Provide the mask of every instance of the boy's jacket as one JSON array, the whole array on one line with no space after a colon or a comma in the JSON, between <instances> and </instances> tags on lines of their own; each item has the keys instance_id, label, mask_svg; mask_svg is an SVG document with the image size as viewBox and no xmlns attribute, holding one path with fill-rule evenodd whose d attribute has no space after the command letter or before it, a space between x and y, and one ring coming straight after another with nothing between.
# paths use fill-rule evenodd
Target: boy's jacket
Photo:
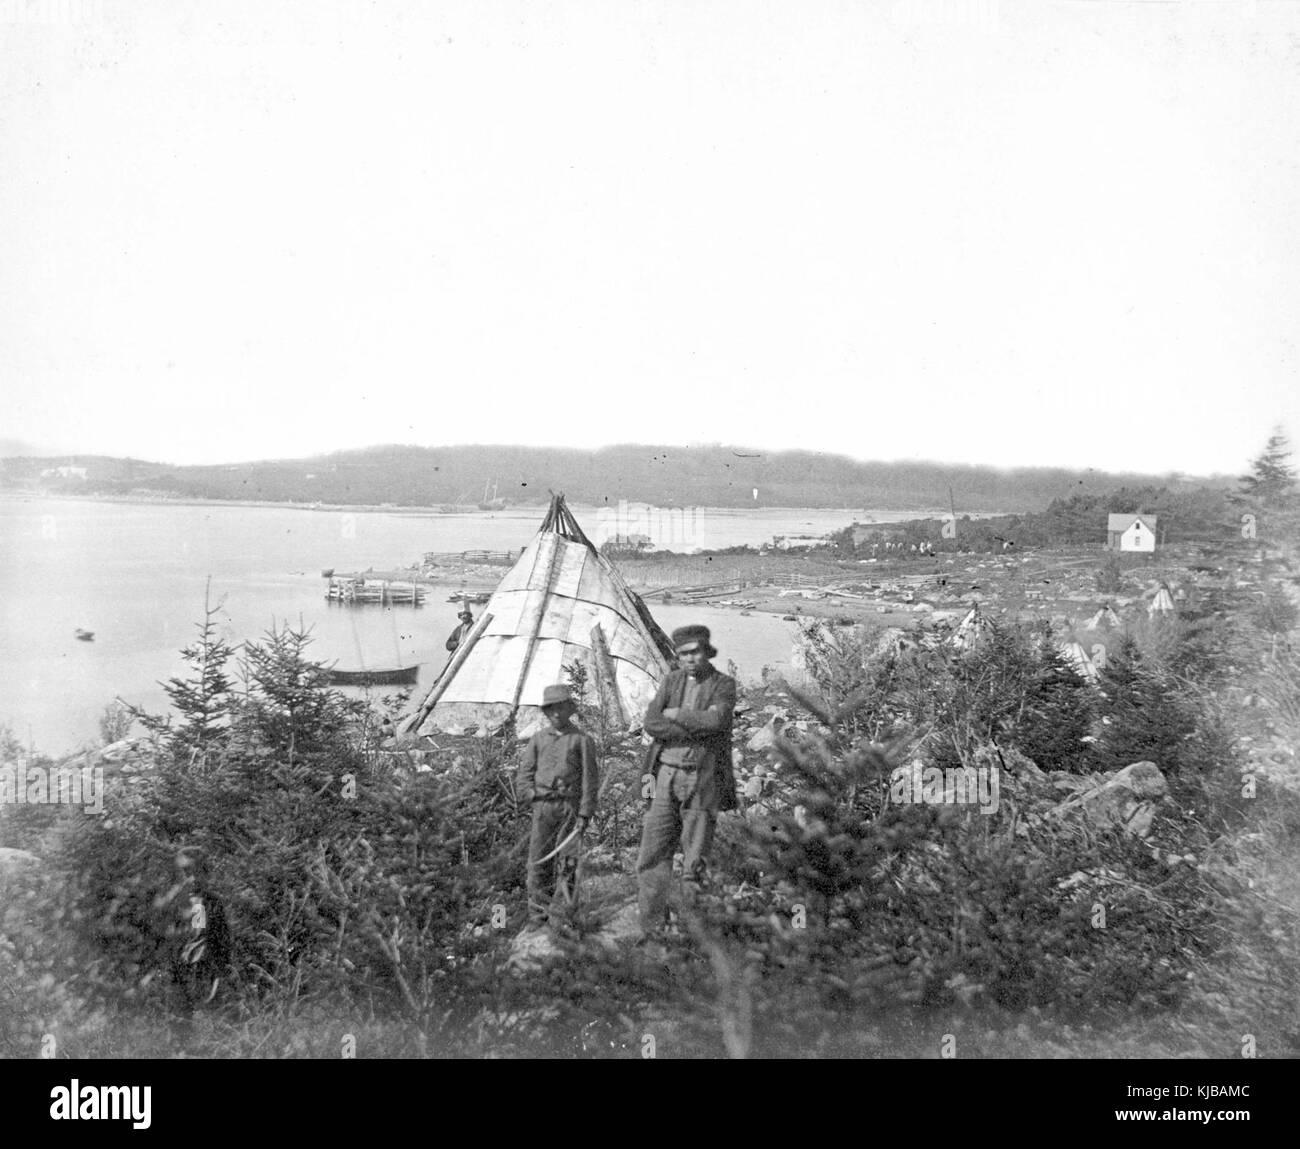
<instances>
[{"instance_id":1,"label":"boy's jacket","mask_svg":"<svg viewBox=\"0 0 1300 1149\"><path fill-rule=\"evenodd\" d=\"M716 770L721 794L719 809L728 810L739 808L732 762L732 728L736 698L736 684L734 679L709 666L709 674L698 679L698 691L691 710L682 712L676 722L663 717L663 710L681 707L689 677L685 670L673 670L664 678L648 708L643 728L654 740L646 752L645 771L657 775L661 751L668 746L686 746L690 748L687 760L688 768Z\"/></svg>"},{"instance_id":2,"label":"boy's jacket","mask_svg":"<svg viewBox=\"0 0 1300 1149\"><path fill-rule=\"evenodd\" d=\"M519 764L516 786L519 799L524 803L540 800L563 800L574 806L580 816L590 817L594 814L599 790L599 771L593 739L576 726L559 732L549 726L537 731L526 745Z\"/></svg>"}]
</instances>

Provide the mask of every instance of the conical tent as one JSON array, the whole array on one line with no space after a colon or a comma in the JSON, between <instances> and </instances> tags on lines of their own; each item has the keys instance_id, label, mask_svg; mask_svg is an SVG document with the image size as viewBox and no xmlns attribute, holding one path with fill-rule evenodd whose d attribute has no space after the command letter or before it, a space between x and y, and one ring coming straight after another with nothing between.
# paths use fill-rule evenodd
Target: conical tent
<instances>
[{"instance_id":1,"label":"conical tent","mask_svg":"<svg viewBox=\"0 0 1300 1149\"><path fill-rule=\"evenodd\" d=\"M986 632L988 627L988 621L981 611L979 605L975 604L962 620L952 638L952 646L959 650L971 650Z\"/></svg>"},{"instance_id":2,"label":"conical tent","mask_svg":"<svg viewBox=\"0 0 1300 1149\"><path fill-rule=\"evenodd\" d=\"M496 588L479 619L418 706L400 723L399 734L464 733L474 727L481 733L498 729L513 717L520 737L532 734L544 720L539 708L545 686L567 682L566 667L582 665L609 724L621 728L638 723L671 662L672 645L642 602L584 534L561 495L555 495L537 536Z\"/></svg>"},{"instance_id":3,"label":"conical tent","mask_svg":"<svg viewBox=\"0 0 1300 1149\"><path fill-rule=\"evenodd\" d=\"M1100 670L1089 657L1083 645L1077 641L1061 642L1058 648L1062 656L1079 675L1089 682L1096 682L1100 676Z\"/></svg>"},{"instance_id":4,"label":"conical tent","mask_svg":"<svg viewBox=\"0 0 1300 1149\"><path fill-rule=\"evenodd\" d=\"M1086 623L1084 629L1088 630L1107 629L1116 629L1122 627L1122 621L1111 605L1107 603Z\"/></svg>"},{"instance_id":5,"label":"conical tent","mask_svg":"<svg viewBox=\"0 0 1300 1149\"><path fill-rule=\"evenodd\" d=\"M1168 587L1165 583L1161 583L1151 603L1147 609L1150 616L1171 614L1175 609L1174 602Z\"/></svg>"}]
</instances>

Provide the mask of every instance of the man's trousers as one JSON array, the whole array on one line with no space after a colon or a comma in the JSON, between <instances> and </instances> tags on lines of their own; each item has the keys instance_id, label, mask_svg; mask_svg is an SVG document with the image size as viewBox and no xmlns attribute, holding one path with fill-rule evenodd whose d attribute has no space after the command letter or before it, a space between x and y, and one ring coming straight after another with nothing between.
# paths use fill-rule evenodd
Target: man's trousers
<instances>
[{"instance_id":1,"label":"man's trousers","mask_svg":"<svg viewBox=\"0 0 1300 1149\"><path fill-rule=\"evenodd\" d=\"M576 837L559 855L543 861L576 826L577 809L564 800L552 799L533 802L526 883L527 887L529 922L534 925L544 924L549 920L551 906L558 892L561 899L560 913L564 915L571 913L576 903L576 884L578 853L578 841Z\"/></svg>"},{"instance_id":2,"label":"man's trousers","mask_svg":"<svg viewBox=\"0 0 1300 1149\"><path fill-rule=\"evenodd\" d=\"M683 877L689 891L696 892L706 880L707 862L715 830L719 801L715 772L711 763L697 771L687 771L661 762L658 772L654 796L644 822L640 852L637 864L641 929L649 934L661 929L665 925L672 874L672 861L680 843L683 854Z\"/></svg>"}]
</instances>

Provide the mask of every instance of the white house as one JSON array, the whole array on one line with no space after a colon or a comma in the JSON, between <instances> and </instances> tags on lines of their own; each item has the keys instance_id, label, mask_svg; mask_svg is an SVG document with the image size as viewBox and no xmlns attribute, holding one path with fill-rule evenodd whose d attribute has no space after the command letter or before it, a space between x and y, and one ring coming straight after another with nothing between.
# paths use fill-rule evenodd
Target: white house
<instances>
[{"instance_id":1,"label":"white house","mask_svg":"<svg viewBox=\"0 0 1300 1149\"><path fill-rule=\"evenodd\" d=\"M1154 552L1156 544L1156 516L1147 514L1109 514L1108 519L1108 549L1126 552Z\"/></svg>"}]
</instances>

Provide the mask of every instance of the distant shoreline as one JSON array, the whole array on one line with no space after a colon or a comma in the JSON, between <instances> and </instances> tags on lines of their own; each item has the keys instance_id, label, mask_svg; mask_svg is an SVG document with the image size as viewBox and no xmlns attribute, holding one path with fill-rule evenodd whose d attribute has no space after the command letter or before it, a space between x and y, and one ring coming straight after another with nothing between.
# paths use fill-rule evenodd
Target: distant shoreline
<instances>
[{"instance_id":1,"label":"distant shoreline","mask_svg":"<svg viewBox=\"0 0 1300 1149\"><path fill-rule=\"evenodd\" d=\"M468 506L453 512L441 509L446 504L419 506L403 506L380 504L336 504L259 500L201 498L197 497L175 498L122 495L106 495L0 490L0 499L19 501L49 500L130 505L185 506L212 506L330 512L373 513L435 517L516 515L511 512L536 511L543 514L547 503L514 504L500 511L484 511ZM741 514L794 514L802 512L856 516L875 514L907 516L907 519L875 520L852 517L849 521L871 526L874 522L937 519L944 517L950 512L934 508L918 510L816 506L767 506L760 507L740 506L701 506L705 511ZM980 512L959 513L958 518L982 519L999 517L1010 512ZM590 511L603 509L600 505L574 502L572 506L577 510ZM641 500L625 500L629 506L654 506Z\"/></svg>"}]
</instances>

